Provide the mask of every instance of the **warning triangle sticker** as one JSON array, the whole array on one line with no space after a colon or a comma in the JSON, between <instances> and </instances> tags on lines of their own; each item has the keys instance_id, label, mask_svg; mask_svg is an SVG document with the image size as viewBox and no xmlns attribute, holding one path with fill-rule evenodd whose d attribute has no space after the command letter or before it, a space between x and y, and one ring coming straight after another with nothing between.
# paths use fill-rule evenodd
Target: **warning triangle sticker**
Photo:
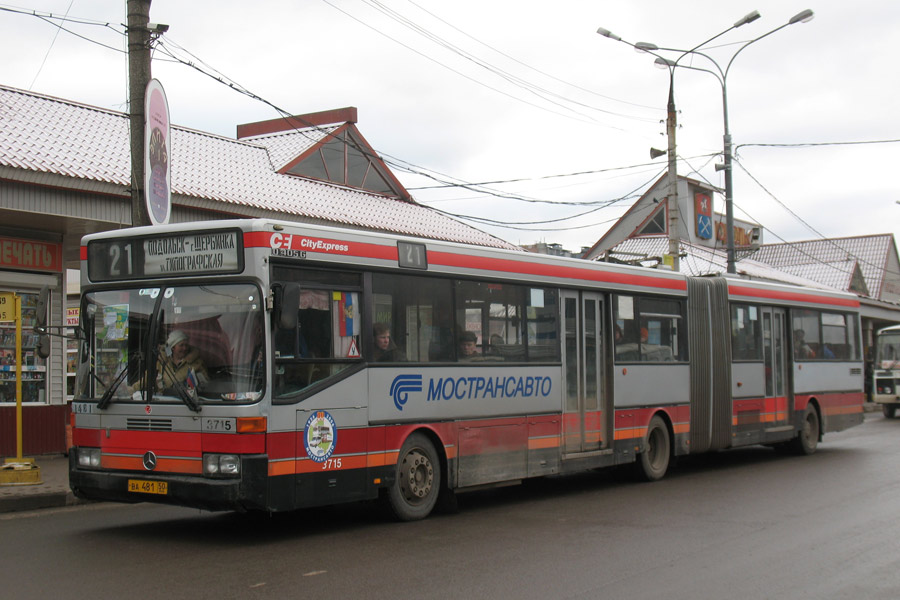
<instances>
[{"instance_id":1,"label":"warning triangle sticker","mask_svg":"<svg viewBox=\"0 0 900 600\"><path fill-rule=\"evenodd\" d=\"M349 358L359 358L360 354L358 350L356 339L351 339L350 345L347 356Z\"/></svg>"}]
</instances>

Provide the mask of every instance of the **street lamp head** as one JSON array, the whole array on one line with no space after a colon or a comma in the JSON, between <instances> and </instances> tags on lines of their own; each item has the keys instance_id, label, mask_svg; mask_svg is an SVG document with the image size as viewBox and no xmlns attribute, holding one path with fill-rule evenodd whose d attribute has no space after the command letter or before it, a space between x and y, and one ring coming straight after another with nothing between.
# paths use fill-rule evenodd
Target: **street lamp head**
<instances>
[{"instance_id":1,"label":"street lamp head","mask_svg":"<svg viewBox=\"0 0 900 600\"><path fill-rule=\"evenodd\" d=\"M654 51L659 50L659 47L655 44L647 42L638 42L634 44L635 51L642 52Z\"/></svg>"},{"instance_id":2,"label":"street lamp head","mask_svg":"<svg viewBox=\"0 0 900 600\"><path fill-rule=\"evenodd\" d=\"M810 9L806 9L795 15L790 19L788 24L792 25L796 23L801 22L805 23L811 21L814 17L814 12Z\"/></svg>"},{"instance_id":3,"label":"street lamp head","mask_svg":"<svg viewBox=\"0 0 900 600\"><path fill-rule=\"evenodd\" d=\"M658 68L665 69L676 66L676 62L672 60L662 57L657 57L654 63Z\"/></svg>"},{"instance_id":4,"label":"street lamp head","mask_svg":"<svg viewBox=\"0 0 900 600\"><path fill-rule=\"evenodd\" d=\"M760 18L761 15L758 11L754 10L735 23L733 27L736 28L741 26L752 22Z\"/></svg>"},{"instance_id":5,"label":"street lamp head","mask_svg":"<svg viewBox=\"0 0 900 600\"><path fill-rule=\"evenodd\" d=\"M597 33L603 36L617 41L621 41L621 37L604 28L601 27L597 29Z\"/></svg>"}]
</instances>

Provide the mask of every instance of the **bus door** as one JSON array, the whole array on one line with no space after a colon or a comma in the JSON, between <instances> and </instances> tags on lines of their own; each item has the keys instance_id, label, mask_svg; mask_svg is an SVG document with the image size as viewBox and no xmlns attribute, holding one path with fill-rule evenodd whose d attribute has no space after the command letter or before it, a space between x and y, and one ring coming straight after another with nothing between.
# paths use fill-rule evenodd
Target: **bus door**
<instances>
[{"instance_id":1,"label":"bus door","mask_svg":"<svg viewBox=\"0 0 900 600\"><path fill-rule=\"evenodd\" d=\"M607 413L603 409L601 377L602 369L602 348L601 344L602 300L600 294L563 291L561 295L562 320L565 328L565 337L563 347L563 370L565 397L562 434L563 438L563 455L569 455L599 450L606 445L605 437Z\"/></svg>"},{"instance_id":2,"label":"bus door","mask_svg":"<svg viewBox=\"0 0 900 600\"><path fill-rule=\"evenodd\" d=\"M764 426L778 426L788 424L791 410L787 389L787 354L786 331L786 310L779 308L763 307L762 311L763 327L763 351L765 371L765 405L763 411L767 416Z\"/></svg>"}]
</instances>

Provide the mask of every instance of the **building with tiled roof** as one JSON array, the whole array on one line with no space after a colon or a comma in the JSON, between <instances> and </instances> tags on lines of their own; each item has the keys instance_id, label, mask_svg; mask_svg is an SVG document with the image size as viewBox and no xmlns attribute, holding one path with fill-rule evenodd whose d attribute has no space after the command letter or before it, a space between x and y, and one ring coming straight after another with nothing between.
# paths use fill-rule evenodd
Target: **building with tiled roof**
<instances>
[{"instance_id":1,"label":"building with tiled roof","mask_svg":"<svg viewBox=\"0 0 900 600\"><path fill-rule=\"evenodd\" d=\"M863 332L868 345L874 331L900 322L900 262L893 234L887 234L772 244L762 244L764 231L759 225L735 220L735 276L850 292L860 296ZM663 176L653 184L599 240L584 256L588 259L637 264L654 267L670 265L669 249L668 178ZM688 275L699 276L725 274L727 269L725 217L713 211L711 200L718 191L707 184L681 176L678 180L678 226L679 270Z\"/></svg>"},{"instance_id":2,"label":"building with tiled roof","mask_svg":"<svg viewBox=\"0 0 900 600\"><path fill-rule=\"evenodd\" d=\"M338 225L493 247L514 248L511 244L414 202L358 131L355 108L239 126L239 140L173 126L171 166L174 222L253 216ZM130 179L129 122L126 114L0 86L0 178L6 181L103 194L106 203L82 216L70 199L67 207L48 203L43 213L65 219L86 216L92 223L78 228L74 234L130 225ZM326 169L336 161L350 165L349 174L366 171L359 181L338 180ZM5 197L0 209L31 214L31 205L8 205ZM58 222L56 234L73 232ZM316 152L325 154L324 162L314 165ZM31 220L27 218L20 224L26 227Z\"/></svg>"},{"instance_id":3,"label":"building with tiled roof","mask_svg":"<svg viewBox=\"0 0 900 600\"><path fill-rule=\"evenodd\" d=\"M170 223L246 217L270 218L401 234L474 245L517 249L511 244L415 202L358 130L355 107L238 126L236 139L171 125L171 200ZM12 291L22 297L24 305L23 330L33 327L37 293L44 284L51 288L49 325L64 328L67 317L77 323L77 306L65 306L68 274L79 266L79 245L83 234L131 226L132 213L129 115L0 85L0 291ZM24 338L27 377L23 376L23 397L31 420L40 428L56 429L65 423L67 387L75 380L66 367L68 350L59 336L52 339L51 357L45 361L35 355L35 335ZM15 379L7 376L0 377L0 455L8 454L10 415L15 399ZM9 331L0 324L0 373L10 370ZM56 446L28 447L35 439L26 440L26 453L63 452L62 436L46 435L39 439L55 440Z\"/></svg>"},{"instance_id":4,"label":"building with tiled roof","mask_svg":"<svg viewBox=\"0 0 900 600\"><path fill-rule=\"evenodd\" d=\"M893 234L875 234L871 235L763 245L754 258L795 274L825 283L833 288L857 292L862 295L887 301L900 302L900 269Z\"/></svg>"}]
</instances>

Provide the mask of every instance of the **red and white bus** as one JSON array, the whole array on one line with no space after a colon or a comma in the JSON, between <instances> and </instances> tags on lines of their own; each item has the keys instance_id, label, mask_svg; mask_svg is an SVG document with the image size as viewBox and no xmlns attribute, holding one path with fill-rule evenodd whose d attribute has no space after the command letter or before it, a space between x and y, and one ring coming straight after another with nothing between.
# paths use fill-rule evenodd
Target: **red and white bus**
<instances>
[{"instance_id":1,"label":"red and white bus","mask_svg":"<svg viewBox=\"0 0 900 600\"><path fill-rule=\"evenodd\" d=\"M131 229L85 236L81 248L83 297L70 471L70 486L79 497L129 502L151 501L219 510L282 511L382 496L399 520L420 519L431 513L439 495L631 462L648 481L663 477L673 456L759 444L811 454L824 433L858 425L863 419L863 371L857 298L846 294L730 278L692 278L677 273L329 227L263 220L238 220Z\"/></svg>"},{"instance_id":2,"label":"red and white bus","mask_svg":"<svg viewBox=\"0 0 900 600\"><path fill-rule=\"evenodd\" d=\"M900 326L893 326L881 330L877 333L874 346L874 365L872 375L872 385L873 401L881 405L884 416L893 419L900 404Z\"/></svg>"}]
</instances>

